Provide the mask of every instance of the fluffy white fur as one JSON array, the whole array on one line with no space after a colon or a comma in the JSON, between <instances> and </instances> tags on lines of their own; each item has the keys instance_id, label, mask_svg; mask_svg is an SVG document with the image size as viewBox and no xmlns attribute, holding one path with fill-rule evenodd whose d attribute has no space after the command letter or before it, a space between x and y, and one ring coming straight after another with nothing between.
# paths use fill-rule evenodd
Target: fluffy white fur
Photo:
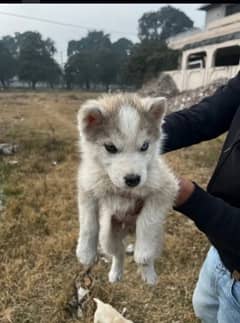
<instances>
[{"instance_id":1,"label":"fluffy white fur","mask_svg":"<svg viewBox=\"0 0 240 323\"><path fill-rule=\"evenodd\" d=\"M80 136L81 161L78 176L78 196L80 231L76 253L80 262L87 267L92 266L97 256L98 240L104 252L112 256L112 265L109 274L109 282L115 282L121 279L123 274L124 254L124 248L123 239L128 233L125 228L115 232L111 224L112 215L123 218L129 210L134 209L136 202L139 198L144 200L144 206L137 220L136 227L136 238L134 254L134 258L139 267L143 280L150 285L156 284L157 276L154 267L154 261L160 255L163 244L165 215L172 208L178 189L177 180L159 153L164 135L161 130L165 108L165 100L161 98L141 98L136 95L120 94L116 95L108 95L96 100L87 101L81 108L78 115L78 125ZM125 178L130 174L136 174L141 177L139 184L134 187L127 187ZM114 144L118 149L118 153L112 154L105 150L104 144ZM149 142L149 148L143 152L139 150L145 141ZM154 126L158 131L153 132Z\"/></svg>"}]
</instances>

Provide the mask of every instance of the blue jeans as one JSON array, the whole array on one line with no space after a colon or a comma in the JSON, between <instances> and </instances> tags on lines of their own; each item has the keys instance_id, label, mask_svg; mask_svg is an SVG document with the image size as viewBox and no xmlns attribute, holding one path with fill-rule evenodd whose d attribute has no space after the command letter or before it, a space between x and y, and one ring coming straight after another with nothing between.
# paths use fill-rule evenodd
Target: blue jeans
<instances>
[{"instance_id":1,"label":"blue jeans","mask_svg":"<svg viewBox=\"0 0 240 323\"><path fill-rule=\"evenodd\" d=\"M195 314L203 323L240 323L240 282L231 278L231 274L224 266L215 247L211 247L201 269L196 287L193 296L193 306Z\"/></svg>"}]
</instances>

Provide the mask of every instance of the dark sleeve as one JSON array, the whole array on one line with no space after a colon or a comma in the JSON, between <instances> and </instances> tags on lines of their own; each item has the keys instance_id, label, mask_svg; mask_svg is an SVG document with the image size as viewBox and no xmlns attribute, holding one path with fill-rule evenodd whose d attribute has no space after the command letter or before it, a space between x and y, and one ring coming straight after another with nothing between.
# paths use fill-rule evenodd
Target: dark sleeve
<instances>
[{"instance_id":1,"label":"dark sleeve","mask_svg":"<svg viewBox=\"0 0 240 323\"><path fill-rule=\"evenodd\" d=\"M164 153L192 145L197 143L215 138L228 130L235 113L240 104L240 71L235 77L228 81L228 82L225 86L221 86L213 95L205 98L197 104L189 108L169 114L165 118L165 122L163 125L163 130L166 135L163 150Z\"/></svg>"},{"instance_id":2,"label":"dark sleeve","mask_svg":"<svg viewBox=\"0 0 240 323\"><path fill-rule=\"evenodd\" d=\"M194 221L197 227L203 232L211 239L218 242L220 245L226 249L235 251L240 244L240 209L232 206L227 203L223 200L219 198L215 197L211 195L205 191L195 183L195 189L189 199L184 204L179 207L174 209L182 213Z\"/></svg>"}]
</instances>

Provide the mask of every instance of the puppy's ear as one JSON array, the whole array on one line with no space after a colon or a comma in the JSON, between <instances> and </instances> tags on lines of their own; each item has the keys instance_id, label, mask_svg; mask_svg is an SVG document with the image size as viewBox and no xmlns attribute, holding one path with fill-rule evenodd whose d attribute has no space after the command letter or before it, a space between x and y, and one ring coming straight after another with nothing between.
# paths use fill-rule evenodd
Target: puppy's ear
<instances>
[{"instance_id":1,"label":"puppy's ear","mask_svg":"<svg viewBox=\"0 0 240 323\"><path fill-rule=\"evenodd\" d=\"M98 104L97 100L88 100L81 106L80 111L80 117L82 122L86 124L84 125L88 127L93 127L99 125L103 120L103 116Z\"/></svg>"},{"instance_id":2,"label":"puppy's ear","mask_svg":"<svg viewBox=\"0 0 240 323\"><path fill-rule=\"evenodd\" d=\"M87 109L84 114L83 118L83 122L84 122L86 128L91 128L99 125L102 124L103 120L103 116L101 110L97 108L93 107L94 108Z\"/></svg>"},{"instance_id":3,"label":"puppy's ear","mask_svg":"<svg viewBox=\"0 0 240 323\"><path fill-rule=\"evenodd\" d=\"M83 131L90 132L95 130L99 128L103 124L104 120L103 114L98 106L98 102L95 100L87 100L81 107L78 114L78 125L80 130Z\"/></svg>"},{"instance_id":4,"label":"puppy's ear","mask_svg":"<svg viewBox=\"0 0 240 323\"><path fill-rule=\"evenodd\" d=\"M142 99L142 101L146 109L153 117L156 121L160 121L164 116L166 112L166 98L164 97L159 97L151 98L150 97Z\"/></svg>"}]
</instances>

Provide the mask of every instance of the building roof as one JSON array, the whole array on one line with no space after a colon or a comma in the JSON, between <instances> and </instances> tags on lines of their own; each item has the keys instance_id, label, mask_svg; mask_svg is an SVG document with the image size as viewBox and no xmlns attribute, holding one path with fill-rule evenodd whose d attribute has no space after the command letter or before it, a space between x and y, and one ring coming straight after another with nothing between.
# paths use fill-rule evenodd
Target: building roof
<instances>
[{"instance_id":1,"label":"building roof","mask_svg":"<svg viewBox=\"0 0 240 323\"><path fill-rule=\"evenodd\" d=\"M201 8L200 6L198 10L201 10L206 11L216 6L218 6L222 4L220 3L217 3L213 4L207 4L201 6Z\"/></svg>"},{"instance_id":2,"label":"building roof","mask_svg":"<svg viewBox=\"0 0 240 323\"><path fill-rule=\"evenodd\" d=\"M184 47L183 45L183 50L195 49L196 48L209 45L218 44L232 40L235 40L240 39L240 31L236 32L220 36L210 38L199 41L192 43L186 44Z\"/></svg>"}]
</instances>

